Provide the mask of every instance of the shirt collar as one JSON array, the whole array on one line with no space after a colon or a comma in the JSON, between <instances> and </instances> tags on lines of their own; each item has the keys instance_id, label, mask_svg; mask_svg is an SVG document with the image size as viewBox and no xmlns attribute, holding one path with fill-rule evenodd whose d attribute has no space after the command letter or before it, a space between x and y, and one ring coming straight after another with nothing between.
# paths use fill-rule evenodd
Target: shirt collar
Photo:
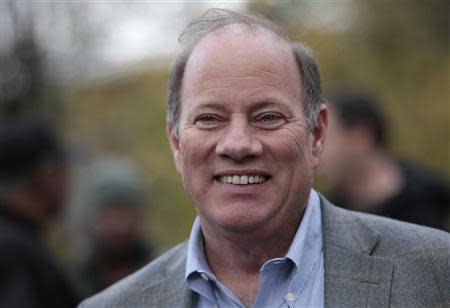
<instances>
[{"instance_id":1,"label":"shirt collar","mask_svg":"<svg viewBox=\"0 0 450 308\"><path fill-rule=\"evenodd\" d=\"M295 265L297 269L310 266L308 263L314 250L320 245L320 250L322 247L322 232L321 219L320 200L316 191L311 189L309 198L302 220L294 238L284 258L290 259ZM194 221L190 236L188 246L185 279L195 272L207 275L209 279L216 280L216 278L210 269L205 257L203 241L199 216Z\"/></svg>"},{"instance_id":2,"label":"shirt collar","mask_svg":"<svg viewBox=\"0 0 450 308\"><path fill-rule=\"evenodd\" d=\"M196 272L205 274L212 275L212 273L206 260L204 251L203 238L201 230L200 221L199 217L197 216L194 221L188 243L187 257L186 266L186 271L185 278L187 279L191 274Z\"/></svg>"},{"instance_id":3,"label":"shirt collar","mask_svg":"<svg viewBox=\"0 0 450 308\"><path fill-rule=\"evenodd\" d=\"M322 248L322 228L321 219L320 200L316 191L311 188L311 191L306 209L305 210L302 220L291 245L288 250L285 257L293 262L297 268L307 268L311 266L307 262L314 260L314 254L316 250Z\"/></svg>"}]
</instances>

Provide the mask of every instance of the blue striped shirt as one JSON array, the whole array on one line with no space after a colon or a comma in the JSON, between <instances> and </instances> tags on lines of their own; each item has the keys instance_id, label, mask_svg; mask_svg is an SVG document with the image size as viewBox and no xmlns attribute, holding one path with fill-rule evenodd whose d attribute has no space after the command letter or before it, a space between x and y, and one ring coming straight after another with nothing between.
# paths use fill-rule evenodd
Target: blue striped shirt
<instances>
[{"instance_id":1,"label":"blue striped shirt","mask_svg":"<svg viewBox=\"0 0 450 308\"><path fill-rule=\"evenodd\" d=\"M282 258L272 259L264 263L260 270L258 291L253 308L266 307L274 308L279 307L324 307L324 278L322 229L320 203L318 194L312 189L308 203L300 225L286 255ZM209 268L205 257L199 217L194 222L189 240L186 269L186 279L188 287L199 296L194 297L193 307L201 308L206 307L245 307L238 297L219 281Z\"/></svg>"}]
</instances>

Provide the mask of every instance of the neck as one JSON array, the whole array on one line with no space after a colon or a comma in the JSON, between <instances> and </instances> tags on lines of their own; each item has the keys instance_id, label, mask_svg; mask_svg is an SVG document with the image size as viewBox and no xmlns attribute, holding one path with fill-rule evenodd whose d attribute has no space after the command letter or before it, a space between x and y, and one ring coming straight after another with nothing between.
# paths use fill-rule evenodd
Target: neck
<instances>
[{"instance_id":1,"label":"neck","mask_svg":"<svg viewBox=\"0 0 450 308\"><path fill-rule=\"evenodd\" d=\"M209 228L207 224L202 227L206 259L212 271L220 281L236 294L248 308L252 305L256 297L259 279L259 273L262 266L265 262L271 259L284 256L287 252L291 244L296 233L301 220L301 217L284 226L278 230L257 230L243 234L234 234L218 232Z\"/></svg>"},{"instance_id":2,"label":"neck","mask_svg":"<svg viewBox=\"0 0 450 308\"><path fill-rule=\"evenodd\" d=\"M388 156L385 152L380 150L372 153L369 157L365 157L353 170L341 184L339 188L351 208L362 210L368 210L376 208L382 202L392 197L401 189L404 184L404 180L401 171L395 161Z\"/></svg>"}]
</instances>

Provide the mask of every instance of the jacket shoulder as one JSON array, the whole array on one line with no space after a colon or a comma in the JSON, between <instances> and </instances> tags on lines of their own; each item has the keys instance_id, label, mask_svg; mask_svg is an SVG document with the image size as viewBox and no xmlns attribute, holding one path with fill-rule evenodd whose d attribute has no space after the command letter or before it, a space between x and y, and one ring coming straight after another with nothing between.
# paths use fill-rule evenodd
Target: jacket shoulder
<instances>
[{"instance_id":1,"label":"jacket shoulder","mask_svg":"<svg viewBox=\"0 0 450 308\"><path fill-rule=\"evenodd\" d=\"M431 228L370 215L361 214L360 218L368 224L372 228L378 231L382 236L372 255L376 257L385 257L393 261L394 266L392 294L405 294L404 286L410 284L409 292L415 288L419 288L431 296L429 305L438 305L438 301L430 303L431 301L441 297L440 303L446 303L450 302L450 294L448 291L450 287L450 234L444 231ZM395 301L392 299L393 306L400 306L402 301ZM414 293L421 293L417 289Z\"/></svg>"},{"instance_id":2,"label":"jacket shoulder","mask_svg":"<svg viewBox=\"0 0 450 308\"><path fill-rule=\"evenodd\" d=\"M449 254L450 234L444 231L411 223L403 222L387 218L374 215L354 212L355 217L356 216L373 230L380 234L380 240L375 248L373 252L376 256L378 254L394 257L406 256L414 252L420 251L425 251L425 254L430 254L430 257L439 258L448 258Z\"/></svg>"},{"instance_id":3,"label":"jacket shoulder","mask_svg":"<svg viewBox=\"0 0 450 308\"><path fill-rule=\"evenodd\" d=\"M443 257L448 257L449 244L450 238L448 233L444 231L375 215L345 209L336 206L332 204L322 196L321 196L325 237L329 239L333 244L350 246L356 250L357 245L352 245L356 242L371 254L395 258L397 256L407 255L414 251L426 249L430 253L437 256L436 252L441 252ZM372 242L370 245L365 245L368 240Z\"/></svg>"},{"instance_id":4,"label":"jacket shoulder","mask_svg":"<svg viewBox=\"0 0 450 308\"><path fill-rule=\"evenodd\" d=\"M325 253L329 264L328 271L335 271L343 266L335 261L336 256L340 256L340 261L344 262L356 255L370 259L373 264L377 262L385 264L385 270L389 270L387 264L392 266L391 278L392 284L390 288L391 295L390 299L392 306L420 306L424 305L439 306L450 301L448 290L450 283L450 237L448 232L369 214L351 211L336 207L323 198L323 214ZM348 265L353 268L353 264Z\"/></svg>"},{"instance_id":5,"label":"jacket shoulder","mask_svg":"<svg viewBox=\"0 0 450 308\"><path fill-rule=\"evenodd\" d=\"M183 242L168 251L139 270L116 283L99 293L83 301L79 306L80 308L99 307L137 307L151 304L155 298L163 298L182 289L183 288L187 247L187 242Z\"/></svg>"}]
</instances>

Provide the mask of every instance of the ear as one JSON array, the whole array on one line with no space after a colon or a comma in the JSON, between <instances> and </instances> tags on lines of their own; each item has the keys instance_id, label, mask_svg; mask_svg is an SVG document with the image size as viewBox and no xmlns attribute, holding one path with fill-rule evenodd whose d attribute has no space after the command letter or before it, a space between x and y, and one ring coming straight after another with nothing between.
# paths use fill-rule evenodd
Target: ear
<instances>
[{"instance_id":1,"label":"ear","mask_svg":"<svg viewBox=\"0 0 450 308\"><path fill-rule=\"evenodd\" d=\"M177 172L180 173L181 171L181 161L180 156L179 139L175 134L172 127L168 124L166 126L166 130L168 137L174 160Z\"/></svg>"},{"instance_id":2,"label":"ear","mask_svg":"<svg viewBox=\"0 0 450 308\"><path fill-rule=\"evenodd\" d=\"M324 149L325 143L328 124L328 117L329 113L328 109L326 105L322 104L320 107L319 113L317 118L316 125L312 133L313 142L312 146L313 162L313 167L316 168L320 161L321 155Z\"/></svg>"}]
</instances>

